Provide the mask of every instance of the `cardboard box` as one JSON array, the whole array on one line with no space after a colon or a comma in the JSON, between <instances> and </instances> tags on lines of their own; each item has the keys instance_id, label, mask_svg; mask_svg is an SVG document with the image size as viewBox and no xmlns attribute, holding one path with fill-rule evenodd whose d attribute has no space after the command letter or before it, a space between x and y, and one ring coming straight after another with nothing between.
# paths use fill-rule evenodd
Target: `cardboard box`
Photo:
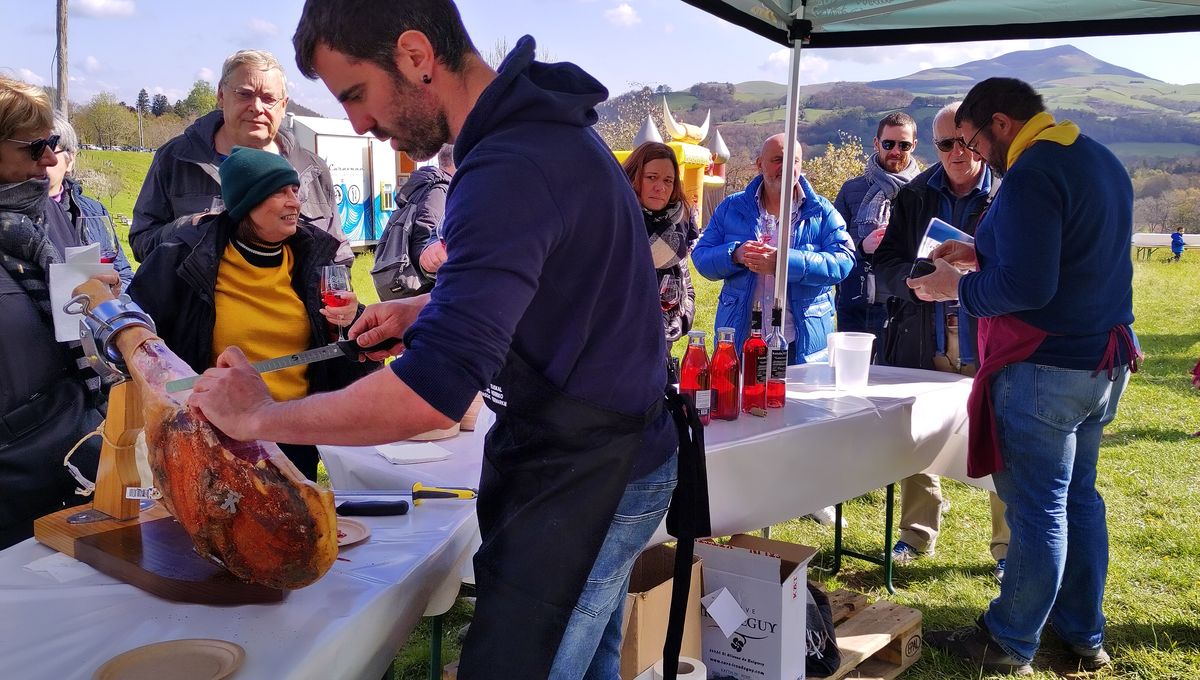
<instances>
[{"instance_id":1,"label":"cardboard box","mask_svg":"<svg viewBox=\"0 0 1200 680\"><path fill-rule=\"evenodd\" d=\"M733 536L725 546L709 541L697 541L696 552L704 561L703 567L705 596L727 589L745 613L745 619L728 638L706 610L702 615L702 657L710 678L734 678L738 680L795 680L805 678L806 642L806 582L807 564L816 552L815 548L742 534Z\"/></svg>"},{"instance_id":2,"label":"cardboard box","mask_svg":"<svg viewBox=\"0 0 1200 680\"><path fill-rule=\"evenodd\" d=\"M620 676L622 680L632 680L662 658L662 651L665 641L673 586L674 548L661 545L647 549L639 556L633 567L623 615L623 639L621 653ZM701 648L700 603L702 568L700 557L693 557L691 580L681 655L699 658Z\"/></svg>"}]
</instances>

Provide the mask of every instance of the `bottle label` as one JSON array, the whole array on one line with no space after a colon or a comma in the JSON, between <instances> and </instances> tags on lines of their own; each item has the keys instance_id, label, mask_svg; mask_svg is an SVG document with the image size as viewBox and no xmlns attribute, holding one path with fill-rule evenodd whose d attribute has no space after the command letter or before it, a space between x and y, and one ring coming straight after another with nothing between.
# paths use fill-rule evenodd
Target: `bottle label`
<instances>
[{"instance_id":1,"label":"bottle label","mask_svg":"<svg viewBox=\"0 0 1200 680\"><path fill-rule=\"evenodd\" d=\"M767 357L765 352L756 358L755 365L756 383L763 386L767 381Z\"/></svg>"},{"instance_id":2,"label":"bottle label","mask_svg":"<svg viewBox=\"0 0 1200 680\"><path fill-rule=\"evenodd\" d=\"M775 349L771 351L771 378L778 380L785 380L787 367L788 353L787 349Z\"/></svg>"},{"instance_id":3,"label":"bottle label","mask_svg":"<svg viewBox=\"0 0 1200 680\"><path fill-rule=\"evenodd\" d=\"M711 390L697 390L694 395L695 404L698 411L702 414L710 410L711 406Z\"/></svg>"}]
</instances>

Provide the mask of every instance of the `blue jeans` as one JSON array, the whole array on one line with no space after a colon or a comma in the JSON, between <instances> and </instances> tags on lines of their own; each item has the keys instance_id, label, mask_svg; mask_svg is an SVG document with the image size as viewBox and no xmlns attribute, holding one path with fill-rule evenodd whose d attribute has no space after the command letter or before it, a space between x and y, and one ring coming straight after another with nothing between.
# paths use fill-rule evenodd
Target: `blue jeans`
<instances>
[{"instance_id":1,"label":"blue jeans","mask_svg":"<svg viewBox=\"0 0 1200 680\"><path fill-rule=\"evenodd\" d=\"M677 482L677 455L672 455L663 465L627 486L580 598L575 607L556 655L549 678L553 680L618 680L619 672L623 608L633 565L665 515Z\"/></svg>"},{"instance_id":2,"label":"blue jeans","mask_svg":"<svg viewBox=\"0 0 1200 680\"><path fill-rule=\"evenodd\" d=\"M1105 505L1095 486L1102 428L1115 417L1117 405L1130 376L1123 366L1112 381L1106 374L1019 362L1005 368L993 378L992 395L1005 469L992 475L998 494L1008 507L1004 515L1011 530L1006 572L998 595L983 616L990 633L1005 651L1021 661L1033 660L1044 624L1048 623L1070 645L1094 649L1102 644L1105 621L1102 604L1109 557Z\"/></svg>"}]
</instances>

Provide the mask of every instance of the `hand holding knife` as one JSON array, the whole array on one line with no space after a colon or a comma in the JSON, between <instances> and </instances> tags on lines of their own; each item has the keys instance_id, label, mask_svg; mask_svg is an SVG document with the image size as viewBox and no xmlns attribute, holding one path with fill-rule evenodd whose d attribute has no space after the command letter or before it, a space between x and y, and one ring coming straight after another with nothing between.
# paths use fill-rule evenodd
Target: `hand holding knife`
<instances>
[{"instance_id":1,"label":"hand holding knife","mask_svg":"<svg viewBox=\"0 0 1200 680\"><path fill-rule=\"evenodd\" d=\"M370 353L390 350L401 342L399 338L391 338L370 347L360 347L355 340L341 340L322 347L252 363L251 366L260 374L342 357L358 361ZM168 394L191 389L199 376L192 376L167 382L165 387Z\"/></svg>"}]
</instances>

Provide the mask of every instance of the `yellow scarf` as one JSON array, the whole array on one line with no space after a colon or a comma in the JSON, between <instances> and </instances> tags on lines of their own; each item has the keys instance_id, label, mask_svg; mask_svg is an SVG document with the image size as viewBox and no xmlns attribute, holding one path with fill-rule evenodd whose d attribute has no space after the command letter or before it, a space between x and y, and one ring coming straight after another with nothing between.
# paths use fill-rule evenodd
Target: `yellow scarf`
<instances>
[{"instance_id":1,"label":"yellow scarf","mask_svg":"<svg viewBox=\"0 0 1200 680\"><path fill-rule=\"evenodd\" d=\"M1011 169L1021 154L1037 141L1051 141L1067 147L1074 143L1080 134L1080 130L1077 125L1069 121L1056 123L1052 115L1046 112L1041 112L1029 119L1017 134L1009 148L1007 156L1007 167Z\"/></svg>"}]
</instances>

